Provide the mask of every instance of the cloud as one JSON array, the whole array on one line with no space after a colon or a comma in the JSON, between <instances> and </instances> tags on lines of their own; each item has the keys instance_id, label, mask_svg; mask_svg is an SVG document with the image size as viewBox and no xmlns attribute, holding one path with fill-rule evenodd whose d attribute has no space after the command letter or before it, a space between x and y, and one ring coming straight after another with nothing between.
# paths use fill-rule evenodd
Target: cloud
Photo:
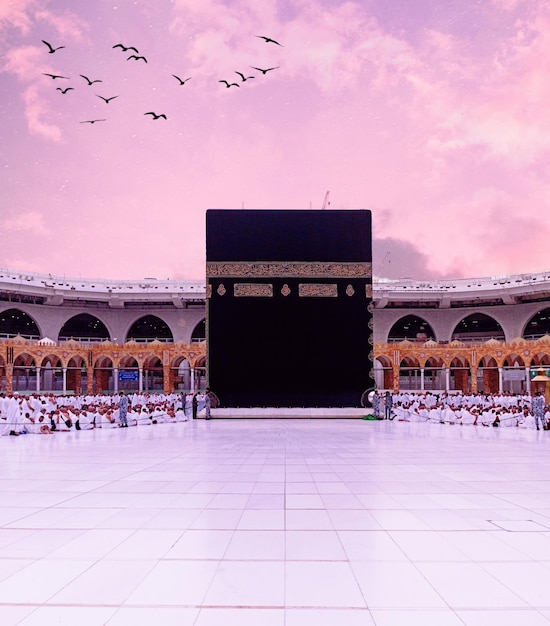
<instances>
[{"instance_id":1,"label":"cloud","mask_svg":"<svg viewBox=\"0 0 550 626\"><path fill-rule=\"evenodd\" d=\"M0 0L0 31L10 28L14 28L27 35L32 26L32 21L30 14L37 5L36 0L18 0L14 1L4 0Z\"/></svg>"},{"instance_id":2,"label":"cloud","mask_svg":"<svg viewBox=\"0 0 550 626\"><path fill-rule=\"evenodd\" d=\"M37 211L29 211L17 214L13 217L5 218L0 222L3 231L16 232L24 231L34 235L47 236L53 235L54 233L47 225L42 214Z\"/></svg>"},{"instance_id":3,"label":"cloud","mask_svg":"<svg viewBox=\"0 0 550 626\"><path fill-rule=\"evenodd\" d=\"M46 121L51 111L48 101L45 97L39 81L44 78L41 74L37 75L36 68L39 64L40 52L36 46L23 46L11 50L7 53L5 63L0 67L0 71L10 73L16 76L21 82L28 83L22 94L22 98L25 106L25 114L28 128L31 133L54 142L61 142L61 129L56 125Z\"/></svg>"},{"instance_id":4,"label":"cloud","mask_svg":"<svg viewBox=\"0 0 550 626\"><path fill-rule=\"evenodd\" d=\"M405 278L412 278L418 280L433 280L460 277L460 273L455 272L451 274L437 271L430 268L430 259L428 254L422 252L410 242L390 237L385 238L375 238L372 243L373 253L373 275L377 277L394 279Z\"/></svg>"}]
</instances>

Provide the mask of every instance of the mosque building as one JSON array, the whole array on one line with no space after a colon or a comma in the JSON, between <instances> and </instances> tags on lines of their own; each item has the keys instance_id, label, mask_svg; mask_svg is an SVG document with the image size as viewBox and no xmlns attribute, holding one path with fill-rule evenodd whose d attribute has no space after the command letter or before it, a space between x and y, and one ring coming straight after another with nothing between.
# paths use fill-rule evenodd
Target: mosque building
<instances>
[{"instance_id":1,"label":"mosque building","mask_svg":"<svg viewBox=\"0 0 550 626\"><path fill-rule=\"evenodd\" d=\"M75 393L115 392L120 390L165 391L205 388L206 345L206 286L204 282L146 278L140 281L72 278L0 269L0 391ZM517 393L529 390L530 380L541 366L550 368L550 272L452 280L427 281L374 279L374 378L378 389L491 392L507 391ZM346 365L332 362L327 354L327 378L332 368ZM293 362L288 362L289 372L281 373L282 378L292 374ZM337 326L326 332L339 333Z\"/></svg>"}]
</instances>

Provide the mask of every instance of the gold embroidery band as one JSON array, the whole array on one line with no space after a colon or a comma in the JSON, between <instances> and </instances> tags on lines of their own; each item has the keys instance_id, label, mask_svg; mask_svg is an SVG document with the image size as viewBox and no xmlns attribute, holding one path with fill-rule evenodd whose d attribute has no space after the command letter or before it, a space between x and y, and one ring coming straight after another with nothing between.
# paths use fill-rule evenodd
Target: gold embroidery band
<instances>
[{"instance_id":1,"label":"gold embroidery band","mask_svg":"<svg viewBox=\"0 0 550 626\"><path fill-rule=\"evenodd\" d=\"M343 278L349 278L370 279L372 275L372 263L351 262L349 263L329 262L263 262L206 262L206 278L224 278L228 277L241 278L330 278L334 279Z\"/></svg>"},{"instance_id":2,"label":"gold embroidery band","mask_svg":"<svg viewBox=\"0 0 550 626\"><path fill-rule=\"evenodd\" d=\"M299 297L338 297L337 284L324 284L306 283L304 284L299 284L298 289L299 293Z\"/></svg>"},{"instance_id":3,"label":"gold embroidery band","mask_svg":"<svg viewBox=\"0 0 550 626\"><path fill-rule=\"evenodd\" d=\"M234 286L234 297L273 297L273 284L249 283L236 283Z\"/></svg>"}]
</instances>

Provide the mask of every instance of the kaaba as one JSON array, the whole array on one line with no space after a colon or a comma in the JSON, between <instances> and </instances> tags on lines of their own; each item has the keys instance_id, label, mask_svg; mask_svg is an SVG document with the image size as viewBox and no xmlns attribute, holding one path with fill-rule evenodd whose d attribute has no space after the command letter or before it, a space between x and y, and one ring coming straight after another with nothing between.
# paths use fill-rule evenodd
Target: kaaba
<instances>
[{"instance_id":1,"label":"kaaba","mask_svg":"<svg viewBox=\"0 0 550 626\"><path fill-rule=\"evenodd\" d=\"M371 212L367 210L232 210L210 209L206 213L207 349L207 384L218 399L221 407L360 407L363 392L373 386L372 354L372 265Z\"/></svg>"}]
</instances>

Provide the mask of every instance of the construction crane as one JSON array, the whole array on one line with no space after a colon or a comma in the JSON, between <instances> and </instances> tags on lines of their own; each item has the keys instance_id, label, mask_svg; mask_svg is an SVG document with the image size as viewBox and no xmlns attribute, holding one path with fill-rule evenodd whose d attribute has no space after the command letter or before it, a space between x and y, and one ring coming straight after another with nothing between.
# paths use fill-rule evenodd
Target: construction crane
<instances>
[{"instance_id":1,"label":"construction crane","mask_svg":"<svg viewBox=\"0 0 550 626\"><path fill-rule=\"evenodd\" d=\"M327 206L331 206L330 205L329 197L330 191L327 191L325 195L323 203L321 209L323 210L327 208Z\"/></svg>"}]
</instances>

